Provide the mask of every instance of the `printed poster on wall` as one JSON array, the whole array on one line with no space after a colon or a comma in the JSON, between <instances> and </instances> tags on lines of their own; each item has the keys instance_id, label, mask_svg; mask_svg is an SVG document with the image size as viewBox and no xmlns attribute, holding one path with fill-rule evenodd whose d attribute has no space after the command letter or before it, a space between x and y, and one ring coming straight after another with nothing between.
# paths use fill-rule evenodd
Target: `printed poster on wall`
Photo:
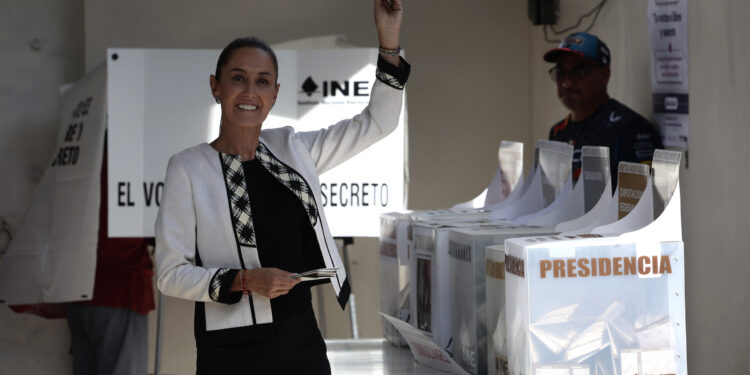
<instances>
[{"instance_id":1,"label":"printed poster on wall","mask_svg":"<svg viewBox=\"0 0 750 375\"><path fill-rule=\"evenodd\" d=\"M163 181L169 157L186 148L215 139L219 133L221 111L210 92L209 77L215 70L218 50L138 49L109 49L107 59L109 104L108 108L109 186L109 236L114 237L153 237L154 225L163 189ZM375 79L377 49L277 50L280 88L276 103L263 125L264 129L293 125L296 131L315 131L358 114L366 107ZM321 176L321 202L316 203L324 208L333 236L338 237L361 236L378 237L380 229L379 214L404 210L405 110L403 105L398 128L384 139Z\"/></svg>"},{"instance_id":2,"label":"printed poster on wall","mask_svg":"<svg viewBox=\"0 0 750 375\"><path fill-rule=\"evenodd\" d=\"M688 33L687 0L649 0L648 13L652 68L652 96L655 121L661 132L665 147L687 150L689 137L689 95L688 72Z\"/></svg>"}]
</instances>

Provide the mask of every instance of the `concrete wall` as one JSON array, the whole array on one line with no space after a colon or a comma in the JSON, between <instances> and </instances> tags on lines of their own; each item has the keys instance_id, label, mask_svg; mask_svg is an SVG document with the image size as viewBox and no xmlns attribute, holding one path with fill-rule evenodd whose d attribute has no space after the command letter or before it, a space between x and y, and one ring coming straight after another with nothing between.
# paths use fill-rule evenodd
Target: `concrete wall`
<instances>
[{"instance_id":1,"label":"concrete wall","mask_svg":"<svg viewBox=\"0 0 750 375\"><path fill-rule=\"evenodd\" d=\"M11 228L17 228L29 204L34 189L52 156L59 126L59 110L61 102L58 89L59 85L77 80L83 76L83 0L1 0L0 5L0 94L0 139L0 219ZM20 315L12 312L4 305L0 305L0 373L49 374L72 372L72 362L67 352L70 345L69 334L65 320L47 320L27 314ZM7 233L0 235L0 253L7 247Z\"/></svg>"}]
</instances>

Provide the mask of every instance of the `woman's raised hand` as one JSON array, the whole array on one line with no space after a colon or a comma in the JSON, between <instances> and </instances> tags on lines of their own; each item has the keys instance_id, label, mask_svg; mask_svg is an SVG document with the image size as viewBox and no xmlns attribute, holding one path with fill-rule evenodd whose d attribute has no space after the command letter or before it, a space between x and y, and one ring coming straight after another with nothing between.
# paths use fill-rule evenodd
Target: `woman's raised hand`
<instances>
[{"instance_id":1,"label":"woman's raised hand","mask_svg":"<svg viewBox=\"0 0 750 375\"><path fill-rule=\"evenodd\" d=\"M395 49L399 47L399 37L402 18L403 8L401 0L374 0L374 9L375 23L381 48L391 49Z\"/></svg>"}]
</instances>

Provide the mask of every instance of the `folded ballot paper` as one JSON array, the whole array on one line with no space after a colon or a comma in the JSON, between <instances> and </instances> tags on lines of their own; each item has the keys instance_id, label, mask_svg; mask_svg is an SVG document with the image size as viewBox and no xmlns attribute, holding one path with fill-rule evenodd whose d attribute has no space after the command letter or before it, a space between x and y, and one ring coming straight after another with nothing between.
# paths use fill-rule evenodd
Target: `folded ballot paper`
<instances>
[{"instance_id":1,"label":"folded ballot paper","mask_svg":"<svg viewBox=\"0 0 750 375\"><path fill-rule=\"evenodd\" d=\"M684 277L684 250L681 233L679 184L677 178L680 159L680 153L658 150L654 155L652 172L643 174L635 165L619 164L620 181L614 201L606 202L607 209L600 212L603 217L584 224L587 234L573 228L569 234L509 239L505 242L506 330L508 350L507 358L510 374L638 374L687 374L685 323ZM629 172L634 181L623 178Z\"/></svg>"},{"instance_id":2,"label":"folded ballot paper","mask_svg":"<svg viewBox=\"0 0 750 375\"><path fill-rule=\"evenodd\" d=\"M325 279L329 279L335 277L337 272L338 268L322 268L295 274L289 277L294 278L298 278L302 281L312 281Z\"/></svg>"}]
</instances>

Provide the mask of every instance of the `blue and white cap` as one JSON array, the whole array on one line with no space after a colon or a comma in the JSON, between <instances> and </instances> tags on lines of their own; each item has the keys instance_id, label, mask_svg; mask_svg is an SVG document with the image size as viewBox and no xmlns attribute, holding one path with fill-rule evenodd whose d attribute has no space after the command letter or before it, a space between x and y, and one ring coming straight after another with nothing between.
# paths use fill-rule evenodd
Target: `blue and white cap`
<instances>
[{"instance_id":1,"label":"blue and white cap","mask_svg":"<svg viewBox=\"0 0 750 375\"><path fill-rule=\"evenodd\" d=\"M603 66L609 66L611 58L609 49L606 44L594 35L584 32L578 32L568 36L562 41L558 47L547 52L543 57L545 61L554 63L558 60L560 56L566 53L571 53L581 56L594 63Z\"/></svg>"}]
</instances>

